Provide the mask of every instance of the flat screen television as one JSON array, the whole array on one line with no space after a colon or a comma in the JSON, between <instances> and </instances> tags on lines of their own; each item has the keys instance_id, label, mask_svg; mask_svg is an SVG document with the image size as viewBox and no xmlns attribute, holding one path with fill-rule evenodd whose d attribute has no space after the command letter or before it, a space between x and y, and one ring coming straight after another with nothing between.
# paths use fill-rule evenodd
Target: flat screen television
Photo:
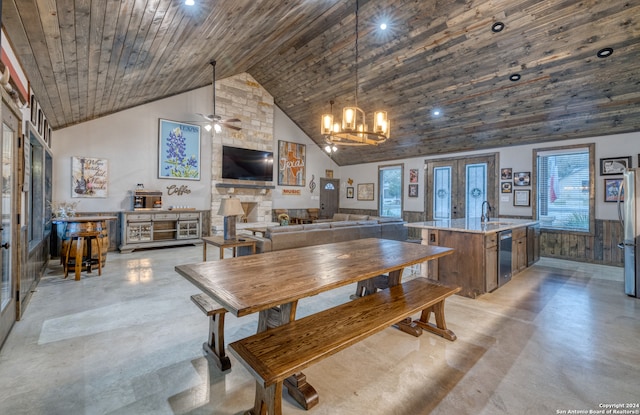
<instances>
[{"instance_id":1,"label":"flat screen television","mask_svg":"<svg viewBox=\"0 0 640 415\"><path fill-rule=\"evenodd\" d=\"M251 180L254 181L273 181L273 154L272 152L240 148L227 146L223 146L222 169L222 177L226 179Z\"/></svg>"}]
</instances>

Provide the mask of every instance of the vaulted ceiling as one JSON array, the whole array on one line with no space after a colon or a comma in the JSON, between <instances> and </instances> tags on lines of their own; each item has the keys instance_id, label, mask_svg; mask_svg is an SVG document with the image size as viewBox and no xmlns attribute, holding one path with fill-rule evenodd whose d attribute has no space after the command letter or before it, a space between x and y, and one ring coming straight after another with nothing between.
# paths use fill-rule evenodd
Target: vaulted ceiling
<instances>
[{"instance_id":1,"label":"vaulted ceiling","mask_svg":"<svg viewBox=\"0 0 640 415\"><path fill-rule=\"evenodd\" d=\"M369 113L381 108L388 110L393 136L383 145L340 149L334 159L343 165L636 131L640 131L640 0L392 0L382 1L360 0L359 21L358 105ZM188 7L179 0L2 0L2 21L53 129L62 128L212 83L210 61L216 58L218 79L247 71L274 97L276 104L320 146L325 141L319 131L321 114L329 110L329 100L335 101L334 110L355 101L355 1L321 0L246 0L228 1L196 0L196 6ZM610 57L598 58L597 52L612 47ZM385 19L389 28L382 32L377 25ZM503 23L503 31L492 31L495 22ZM431 112L438 107L443 113L436 118ZM509 80L514 73L521 77L516 81ZM227 118L240 114L219 114Z\"/></svg>"}]
</instances>

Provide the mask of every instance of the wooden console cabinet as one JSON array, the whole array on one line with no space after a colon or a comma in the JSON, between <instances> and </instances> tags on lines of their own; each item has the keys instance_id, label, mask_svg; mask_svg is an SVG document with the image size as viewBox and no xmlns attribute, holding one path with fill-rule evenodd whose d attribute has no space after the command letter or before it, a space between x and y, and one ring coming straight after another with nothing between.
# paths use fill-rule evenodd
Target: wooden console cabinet
<instances>
[{"instance_id":1,"label":"wooden console cabinet","mask_svg":"<svg viewBox=\"0 0 640 415\"><path fill-rule=\"evenodd\" d=\"M140 248L159 247L189 244L202 244L201 236L206 236L203 232L203 211L128 211L121 214L122 243L119 248L122 253L128 253Z\"/></svg>"}]
</instances>

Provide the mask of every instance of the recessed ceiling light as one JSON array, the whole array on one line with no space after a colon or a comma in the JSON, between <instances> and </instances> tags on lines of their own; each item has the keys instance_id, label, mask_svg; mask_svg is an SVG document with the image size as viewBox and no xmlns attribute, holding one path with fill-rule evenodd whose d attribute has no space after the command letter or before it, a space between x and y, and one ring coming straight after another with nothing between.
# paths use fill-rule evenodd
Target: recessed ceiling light
<instances>
[{"instance_id":1,"label":"recessed ceiling light","mask_svg":"<svg viewBox=\"0 0 640 415\"><path fill-rule=\"evenodd\" d=\"M383 23L380 24L380 29L382 30L386 30L387 28L387 24L383 22Z\"/></svg>"},{"instance_id":2,"label":"recessed ceiling light","mask_svg":"<svg viewBox=\"0 0 640 415\"><path fill-rule=\"evenodd\" d=\"M438 117L439 116L443 113L442 112L440 109L436 108L432 110L432 116Z\"/></svg>"},{"instance_id":3,"label":"recessed ceiling light","mask_svg":"<svg viewBox=\"0 0 640 415\"><path fill-rule=\"evenodd\" d=\"M505 27L505 24L501 22L497 22L493 24L491 29L492 31L497 33L502 31Z\"/></svg>"},{"instance_id":4,"label":"recessed ceiling light","mask_svg":"<svg viewBox=\"0 0 640 415\"><path fill-rule=\"evenodd\" d=\"M193 0L185 0L185 3L184 4L188 6L192 6L195 5L195 1Z\"/></svg>"},{"instance_id":5,"label":"recessed ceiling light","mask_svg":"<svg viewBox=\"0 0 640 415\"><path fill-rule=\"evenodd\" d=\"M509 79L514 82L519 81L521 79L521 75L517 73L516 73L509 75Z\"/></svg>"},{"instance_id":6,"label":"recessed ceiling light","mask_svg":"<svg viewBox=\"0 0 640 415\"><path fill-rule=\"evenodd\" d=\"M608 47L602 49L597 52L597 57L601 58L605 58L611 56L612 52L613 54L613 49Z\"/></svg>"}]
</instances>

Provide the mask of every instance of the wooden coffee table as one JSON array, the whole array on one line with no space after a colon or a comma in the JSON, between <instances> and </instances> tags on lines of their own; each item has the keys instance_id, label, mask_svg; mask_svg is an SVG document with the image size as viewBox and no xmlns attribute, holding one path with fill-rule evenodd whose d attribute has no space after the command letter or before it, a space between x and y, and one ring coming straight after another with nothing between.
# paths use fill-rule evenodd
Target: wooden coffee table
<instances>
[{"instance_id":1,"label":"wooden coffee table","mask_svg":"<svg viewBox=\"0 0 640 415\"><path fill-rule=\"evenodd\" d=\"M202 238L203 242L203 261L207 261L206 252L208 243L219 248L220 252L220 260L224 259L224 249L231 248L233 252L233 257L237 256L237 252L236 248L245 246L249 246L252 250L252 254L256 254L256 240L249 238L245 238L237 237L234 239L229 239L225 240L223 236L210 236Z\"/></svg>"}]
</instances>

